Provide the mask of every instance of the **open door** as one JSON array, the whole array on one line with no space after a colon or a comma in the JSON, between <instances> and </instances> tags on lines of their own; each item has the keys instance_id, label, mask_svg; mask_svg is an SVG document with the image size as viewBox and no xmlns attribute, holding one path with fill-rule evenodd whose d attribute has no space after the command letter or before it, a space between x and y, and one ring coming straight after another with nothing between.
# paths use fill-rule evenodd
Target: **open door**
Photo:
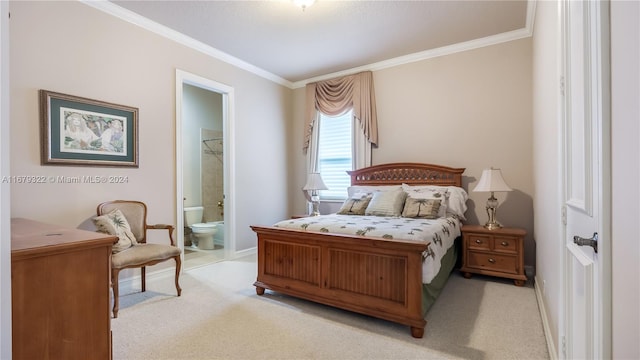
<instances>
[{"instance_id":1,"label":"open door","mask_svg":"<svg viewBox=\"0 0 640 360\"><path fill-rule=\"evenodd\" d=\"M562 346L564 359L596 359L611 358L610 300L611 296L610 273L610 88L608 1L574 1L566 0L561 2L564 68L564 166L565 202L563 211L566 211L564 280L565 284L565 335Z\"/></svg>"},{"instance_id":2,"label":"open door","mask_svg":"<svg viewBox=\"0 0 640 360\"><path fill-rule=\"evenodd\" d=\"M177 207L176 222L178 231L176 237L179 248L184 249L184 208L183 169L184 165L183 142L183 133L186 121L183 117L183 86L188 85L222 95L222 109L223 137L225 141L216 148L208 147L215 156L220 156L223 164L223 179L224 188L222 197L214 200L219 201L218 206L224 206L223 215L224 259L230 259L235 252L235 177L235 158L234 147L230 145L234 142L235 127L233 119L234 115L234 88L229 86L176 68L176 184L176 201ZM199 137L196 141L205 143Z\"/></svg>"}]
</instances>

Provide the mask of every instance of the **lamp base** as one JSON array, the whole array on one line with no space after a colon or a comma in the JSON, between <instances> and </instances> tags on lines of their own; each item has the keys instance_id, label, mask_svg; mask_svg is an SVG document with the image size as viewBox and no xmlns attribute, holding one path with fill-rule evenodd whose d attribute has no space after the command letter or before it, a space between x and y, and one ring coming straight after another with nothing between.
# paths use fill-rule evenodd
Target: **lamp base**
<instances>
[{"instance_id":1,"label":"lamp base","mask_svg":"<svg viewBox=\"0 0 640 360\"><path fill-rule=\"evenodd\" d=\"M319 208L319 201L316 200L312 198L311 205L312 205L312 209L309 215L310 216L318 216L320 215Z\"/></svg>"},{"instance_id":2,"label":"lamp base","mask_svg":"<svg viewBox=\"0 0 640 360\"><path fill-rule=\"evenodd\" d=\"M498 229L503 226L496 221L496 212L498 205L498 201L495 197L493 192L491 192L491 197L487 200L486 209L488 217L488 220L484 227L489 230L493 230Z\"/></svg>"},{"instance_id":3,"label":"lamp base","mask_svg":"<svg viewBox=\"0 0 640 360\"><path fill-rule=\"evenodd\" d=\"M502 225L496 222L490 223L491 222L487 222L484 226L486 229L491 230L499 229L503 227Z\"/></svg>"}]
</instances>

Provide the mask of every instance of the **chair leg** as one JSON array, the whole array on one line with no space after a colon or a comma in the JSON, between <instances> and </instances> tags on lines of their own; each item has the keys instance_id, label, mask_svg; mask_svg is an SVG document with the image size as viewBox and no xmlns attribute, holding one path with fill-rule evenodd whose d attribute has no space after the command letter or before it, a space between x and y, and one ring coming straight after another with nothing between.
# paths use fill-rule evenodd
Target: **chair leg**
<instances>
[{"instance_id":1,"label":"chair leg","mask_svg":"<svg viewBox=\"0 0 640 360\"><path fill-rule=\"evenodd\" d=\"M141 278L142 292L145 292L146 290L146 267L142 266L144 267L141 267Z\"/></svg>"},{"instance_id":2,"label":"chair leg","mask_svg":"<svg viewBox=\"0 0 640 360\"><path fill-rule=\"evenodd\" d=\"M111 271L113 298L114 296L113 302L114 300L113 307L112 311L113 313L113 318L117 318L118 314L119 306L119 279L118 281L119 273L120 269L112 269Z\"/></svg>"},{"instance_id":3,"label":"chair leg","mask_svg":"<svg viewBox=\"0 0 640 360\"><path fill-rule=\"evenodd\" d=\"M179 276L181 268L181 260L179 255L175 257L176 265L175 280L175 284L177 292L177 296L181 296L181 290L182 290L179 284Z\"/></svg>"}]
</instances>

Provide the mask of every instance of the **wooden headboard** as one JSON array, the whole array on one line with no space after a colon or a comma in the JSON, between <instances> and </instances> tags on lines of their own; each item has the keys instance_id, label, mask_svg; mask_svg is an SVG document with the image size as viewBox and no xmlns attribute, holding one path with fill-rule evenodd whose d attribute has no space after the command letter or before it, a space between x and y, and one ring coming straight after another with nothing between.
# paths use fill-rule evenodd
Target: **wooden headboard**
<instances>
[{"instance_id":1,"label":"wooden headboard","mask_svg":"<svg viewBox=\"0 0 640 360\"><path fill-rule=\"evenodd\" d=\"M398 184L421 185L462 186L462 174L466 168L453 168L437 165L418 163L388 163L351 171L347 171L351 178L351 185L393 185Z\"/></svg>"}]
</instances>

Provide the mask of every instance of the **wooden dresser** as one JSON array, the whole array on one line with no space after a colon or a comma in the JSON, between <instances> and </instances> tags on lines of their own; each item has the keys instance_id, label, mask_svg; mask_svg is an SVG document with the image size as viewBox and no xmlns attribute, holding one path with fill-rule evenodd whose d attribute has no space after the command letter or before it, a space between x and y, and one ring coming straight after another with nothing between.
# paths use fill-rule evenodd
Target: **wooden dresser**
<instances>
[{"instance_id":1,"label":"wooden dresser","mask_svg":"<svg viewBox=\"0 0 640 360\"><path fill-rule=\"evenodd\" d=\"M20 218L13 218L11 222L12 270L12 345L13 359L111 359L110 277L110 258L112 245L118 239L114 236L57 226Z\"/></svg>"},{"instance_id":2,"label":"wooden dresser","mask_svg":"<svg viewBox=\"0 0 640 360\"><path fill-rule=\"evenodd\" d=\"M523 286L527 279L524 272L524 251L523 242L527 231L516 228L502 228L490 230L478 225L464 225L462 229L463 239L463 264L460 270L466 278L470 278L472 273L503 277L513 279L516 286Z\"/></svg>"}]
</instances>

